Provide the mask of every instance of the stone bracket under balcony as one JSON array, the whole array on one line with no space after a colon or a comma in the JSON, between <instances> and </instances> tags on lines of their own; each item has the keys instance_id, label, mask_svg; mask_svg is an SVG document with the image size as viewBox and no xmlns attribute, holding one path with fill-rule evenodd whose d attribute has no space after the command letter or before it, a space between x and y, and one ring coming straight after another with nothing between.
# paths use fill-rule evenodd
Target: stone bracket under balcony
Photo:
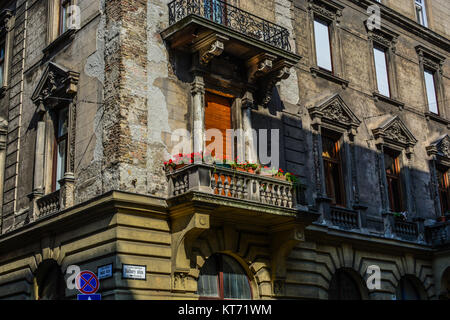
<instances>
[{"instance_id":1,"label":"stone bracket under balcony","mask_svg":"<svg viewBox=\"0 0 450 320\"><path fill-rule=\"evenodd\" d=\"M267 96L272 94L272 89L276 83L290 76L289 69L300 61L301 57L292 52L289 39L289 31L285 28L263 19L224 2L220 1L215 2L216 13L212 14L208 8L210 2L206 0L191 1L187 0L174 0L169 5L169 27L161 33L162 38L167 42L170 48L185 52L194 55L198 55L198 63L200 67L208 65L212 59L225 53L242 61L247 70L247 83L251 86L260 88L261 101L265 104L270 100Z\"/></svg>"}]
</instances>

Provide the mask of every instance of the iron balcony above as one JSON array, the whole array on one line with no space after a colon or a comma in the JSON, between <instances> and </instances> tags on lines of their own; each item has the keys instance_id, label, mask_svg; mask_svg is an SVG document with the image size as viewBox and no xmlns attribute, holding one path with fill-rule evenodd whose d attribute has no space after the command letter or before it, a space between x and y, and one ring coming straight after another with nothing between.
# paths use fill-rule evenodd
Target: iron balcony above
<instances>
[{"instance_id":1,"label":"iron balcony above","mask_svg":"<svg viewBox=\"0 0 450 320\"><path fill-rule=\"evenodd\" d=\"M170 26L190 16L197 16L242 34L283 50L291 51L291 47L289 41L289 31L285 28L231 5L223 1L217 0L176 0L169 3L169 22Z\"/></svg>"}]
</instances>

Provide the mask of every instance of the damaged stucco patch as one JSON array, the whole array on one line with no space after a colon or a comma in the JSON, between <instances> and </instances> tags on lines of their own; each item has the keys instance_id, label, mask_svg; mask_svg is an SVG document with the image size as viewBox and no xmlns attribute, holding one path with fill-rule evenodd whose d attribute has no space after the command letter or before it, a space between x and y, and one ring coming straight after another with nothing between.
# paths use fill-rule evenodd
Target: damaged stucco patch
<instances>
[{"instance_id":1,"label":"damaged stucco patch","mask_svg":"<svg viewBox=\"0 0 450 320\"><path fill-rule=\"evenodd\" d=\"M147 17L147 49L148 55L147 68L148 94L147 92L148 104L148 140L147 163L148 192L151 194L165 194L165 187L166 183L162 166L163 161L167 158L169 154L167 148L162 139L162 134L172 132L169 123L169 113L166 98L161 88L156 85L158 79L168 77L168 67L169 63L166 48L160 36L160 32L165 26L168 13L167 5L169 1L165 1L149 0L147 6L148 10Z\"/></svg>"},{"instance_id":2,"label":"damaged stucco patch","mask_svg":"<svg viewBox=\"0 0 450 320\"><path fill-rule=\"evenodd\" d=\"M295 40L293 37L295 35L292 23L292 12L291 8L292 4L292 0L275 0L275 11L276 23L288 29L291 36L289 40L291 45L292 51L295 52L296 45ZM281 81L280 86L280 95L283 100L289 103L294 104L298 104L300 99L299 92L298 78L297 73L294 67L291 70L291 74L289 78Z\"/></svg>"}]
</instances>

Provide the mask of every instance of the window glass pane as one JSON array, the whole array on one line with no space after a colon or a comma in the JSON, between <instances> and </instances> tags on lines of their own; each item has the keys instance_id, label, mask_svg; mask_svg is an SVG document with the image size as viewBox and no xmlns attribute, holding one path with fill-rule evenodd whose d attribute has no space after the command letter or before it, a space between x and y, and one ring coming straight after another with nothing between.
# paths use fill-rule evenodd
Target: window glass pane
<instances>
[{"instance_id":1,"label":"window glass pane","mask_svg":"<svg viewBox=\"0 0 450 320\"><path fill-rule=\"evenodd\" d=\"M198 295L202 297L219 297L218 280L218 271L217 266L218 262L216 257L212 257L208 259L202 268L198 282Z\"/></svg>"},{"instance_id":2,"label":"window glass pane","mask_svg":"<svg viewBox=\"0 0 450 320\"><path fill-rule=\"evenodd\" d=\"M326 136L324 136L322 137L323 155L322 153L323 157L324 157L332 159L336 159L337 157L336 146L336 142L332 139Z\"/></svg>"},{"instance_id":3,"label":"window glass pane","mask_svg":"<svg viewBox=\"0 0 450 320\"><path fill-rule=\"evenodd\" d=\"M63 136L63 135L67 134L68 130L68 108L65 108L60 111L59 110L58 123L58 138Z\"/></svg>"},{"instance_id":4,"label":"window glass pane","mask_svg":"<svg viewBox=\"0 0 450 320\"><path fill-rule=\"evenodd\" d=\"M56 189L58 190L60 189L59 180L61 180L64 176L65 172L66 152L66 140L64 140L59 143L58 142L57 151L57 161L56 182Z\"/></svg>"},{"instance_id":5,"label":"window glass pane","mask_svg":"<svg viewBox=\"0 0 450 320\"><path fill-rule=\"evenodd\" d=\"M223 272L224 294L224 299L251 299L250 286L246 275L239 264L235 260L230 257L223 255Z\"/></svg>"},{"instance_id":6,"label":"window glass pane","mask_svg":"<svg viewBox=\"0 0 450 320\"><path fill-rule=\"evenodd\" d=\"M388 75L388 71L386 61L386 56L385 51L378 48L374 47L374 56L376 72L377 82L378 89L379 93L385 96L390 97L389 81Z\"/></svg>"},{"instance_id":7,"label":"window glass pane","mask_svg":"<svg viewBox=\"0 0 450 320\"><path fill-rule=\"evenodd\" d=\"M427 100L429 107L429 111L438 114L438 106L436 96L437 98L435 87L434 76L433 72L432 72L428 70L424 70L425 85L426 83Z\"/></svg>"},{"instance_id":8,"label":"window glass pane","mask_svg":"<svg viewBox=\"0 0 450 320\"><path fill-rule=\"evenodd\" d=\"M5 46L3 42L1 45L0 43L0 87L3 86L3 78L4 66L5 50Z\"/></svg>"},{"instance_id":9,"label":"window glass pane","mask_svg":"<svg viewBox=\"0 0 450 320\"><path fill-rule=\"evenodd\" d=\"M327 70L332 71L331 50L330 46L329 31L329 27L327 23L319 20L315 20L314 23L315 42L317 62L318 66Z\"/></svg>"},{"instance_id":10,"label":"window glass pane","mask_svg":"<svg viewBox=\"0 0 450 320\"><path fill-rule=\"evenodd\" d=\"M397 172L395 164L395 159L391 156L388 154L384 154L385 165L386 173L390 175L394 175L398 173Z\"/></svg>"}]
</instances>

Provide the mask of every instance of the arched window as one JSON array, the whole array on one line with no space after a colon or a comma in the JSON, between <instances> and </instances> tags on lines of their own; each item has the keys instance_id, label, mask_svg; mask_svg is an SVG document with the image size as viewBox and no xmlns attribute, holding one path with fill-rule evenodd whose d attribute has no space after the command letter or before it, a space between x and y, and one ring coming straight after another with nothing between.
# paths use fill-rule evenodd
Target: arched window
<instances>
[{"instance_id":1,"label":"arched window","mask_svg":"<svg viewBox=\"0 0 450 320\"><path fill-rule=\"evenodd\" d=\"M39 300L63 300L65 297L65 292L66 284L61 269L57 263L53 260L46 260L40 264L36 274L37 296L36 298Z\"/></svg>"},{"instance_id":2,"label":"arched window","mask_svg":"<svg viewBox=\"0 0 450 320\"><path fill-rule=\"evenodd\" d=\"M396 295L397 300L421 300L421 295L420 297L419 291L416 285L409 279L405 277L401 279L397 288Z\"/></svg>"},{"instance_id":3,"label":"arched window","mask_svg":"<svg viewBox=\"0 0 450 320\"><path fill-rule=\"evenodd\" d=\"M360 291L358 285L351 275L347 272L343 270L338 270L333 276L330 284L329 293L329 300L362 300L361 292Z\"/></svg>"},{"instance_id":4,"label":"arched window","mask_svg":"<svg viewBox=\"0 0 450 320\"><path fill-rule=\"evenodd\" d=\"M216 299L220 300L227 299L238 299L247 300L252 298L251 290L249 281L243 269L236 260L226 255L212 255L205 263L201 270L198 282L198 291L197 293L201 299Z\"/></svg>"}]
</instances>

